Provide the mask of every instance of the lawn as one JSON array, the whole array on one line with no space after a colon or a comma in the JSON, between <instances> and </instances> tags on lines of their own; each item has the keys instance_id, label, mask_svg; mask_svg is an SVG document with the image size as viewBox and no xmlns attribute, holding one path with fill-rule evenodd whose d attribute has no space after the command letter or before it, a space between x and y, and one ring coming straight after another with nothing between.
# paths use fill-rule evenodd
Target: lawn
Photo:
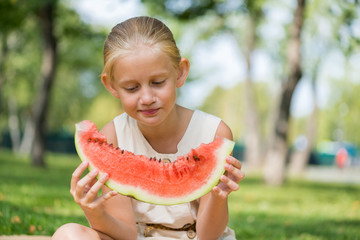
<instances>
[{"instance_id":1,"label":"lawn","mask_svg":"<svg viewBox=\"0 0 360 240\"><path fill-rule=\"evenodd\" d=\"M342 239L360 239L360 185L348 185L319 183L297 180L288 181L283 187L268 187L262 184L260 178L248 176L241 182L239 191L230 196L230 220L229 225L235 230L238 239L295 239L299 240ZM73 155L48 154L46 158L47 168L41 169L30 167L28 159L14 156L10 151L0 150L0 235L24 234L47 235L52 235L57 227L68 222L75 222L88 224L80 209L73 201L69 191L69 185L72 172L79 163L79 159Z\"/></svg>"}]
</instances>

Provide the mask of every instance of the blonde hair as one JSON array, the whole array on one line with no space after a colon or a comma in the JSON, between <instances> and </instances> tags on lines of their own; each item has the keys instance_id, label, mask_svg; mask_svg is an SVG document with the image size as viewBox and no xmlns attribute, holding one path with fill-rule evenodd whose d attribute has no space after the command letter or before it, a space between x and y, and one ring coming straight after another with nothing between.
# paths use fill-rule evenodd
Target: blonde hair
<instances>
[{"instance_id":1,"label":"blonde hair","mask_svg":"<svg viewBox=\"0 0 360 240\"><path fill-rule=\"evenodd\" d=\"M130 53L133 50L142 45L151 46L158 46L163 52L169 56L176 70L178 69L181 58L180 53L175 41L172 33L168 27L161 21L155 18L142 16L140 17L131 18L125 21L120 23L113 27L105 42L103 51L104 63L103 74L107 74L110 80L112 80L113 72L113 65L118 58Z\"/></svg>"}]
</instances>

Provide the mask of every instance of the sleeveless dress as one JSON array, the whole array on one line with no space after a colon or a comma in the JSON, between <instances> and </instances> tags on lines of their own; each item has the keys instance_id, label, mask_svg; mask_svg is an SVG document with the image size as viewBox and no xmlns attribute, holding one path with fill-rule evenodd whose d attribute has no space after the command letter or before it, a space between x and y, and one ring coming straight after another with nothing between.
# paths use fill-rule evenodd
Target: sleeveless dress
<instances>
[{"instance_id":1,"label":"sleeveless dress","mask_svg":"<svg viewBox=\"0 0 360 240\"><path fill-rule=\"evenodd\" d=\"M147 141L139 129L136 120L124 113L114 118L114 122L118 144L120 148L150 157L165 159L172 161L176 160L177 156L181 156L189 152L192 148L196 148L202 143L207 143L212 142L221 119L201 111L195 110L186 131L178 145L178 152L174 154L162 154L155 151ZM191 224L195 223L199 206L199 201L197 200L188 203L166 206L151 204L132 199L133 210L138 230L138 239L156 239L160 240L171 239L198 239L195 232L191 230L185 231L177 231L166 229L156 228L149 228L148 224L156 224L175 229L183 228L187 224ZM234 231L227 227L224 233L219 239L230 240L235 240Z\"/></svg>"}]
</instances>

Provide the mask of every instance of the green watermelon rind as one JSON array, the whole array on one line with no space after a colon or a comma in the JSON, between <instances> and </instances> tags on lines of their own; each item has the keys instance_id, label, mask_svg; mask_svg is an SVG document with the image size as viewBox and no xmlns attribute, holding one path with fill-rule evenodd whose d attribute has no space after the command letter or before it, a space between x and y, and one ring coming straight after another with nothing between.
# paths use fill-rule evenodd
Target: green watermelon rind
<instances>
[{"instance_id":1,"label":"green watermelon rind","mask_svg":"<svg viewBox=\"0 0 360 240\"><path fill-rule=\"evenodd\" d=\"M235 144L233 141L223 138L223 142L221 146L216 150L217 152L216 154L217 158L222 159L217 161L217 165L207 184L205 184L200 188L196 190L191 194L189 194L184 197L177 197L173 198L157 196L146 192L145 190L130 186L120 185L114 181L110 179L105 183L107 187L124 195L129 196L141 201L153 204L164 205L172 205L190 202L201 197L211 191L218 183L220 178L225 172L224 166L226 162L226 157L230 155L233 149ZM81 161L88 161L89 165L88 167L89 171L95 169L91 162L86 157L78 143L78 137L75 133L75 145L76 149ZM99 180L104 173L100 172L96 178Z\"/></svg>"}]
</instances>

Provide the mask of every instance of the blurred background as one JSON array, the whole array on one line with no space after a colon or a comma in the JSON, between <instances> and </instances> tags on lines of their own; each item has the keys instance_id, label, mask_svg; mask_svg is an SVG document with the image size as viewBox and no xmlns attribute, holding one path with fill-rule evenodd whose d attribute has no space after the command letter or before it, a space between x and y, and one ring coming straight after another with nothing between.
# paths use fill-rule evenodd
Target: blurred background
<instances>
[{"instance_id":1,"label":"blurred background","mask_svg":"<svg viewBox=\"0 0 360 240\"><path fill-rule=\"evenodd\" d=\"M120 103L109 94L101 84L99 76L102 69L102 47L107 34L114 25L128 18L141 15L155 16L165 22L173 32L183 56L189 58L191 63L190 75L185 86L179 90L179 103L193 109L197 108L221 117L232 128L237 145L233 154L246 165L247 171L261 171L267 184L282 184L288 173L295 175L302 173L309 164L345 168L358 167L360 163L358 149L360 142L360 131L358 127L360 112L358 93L360 89L360 6L357 0L296 0L290 1L258 0L254 1L228 0L188 0L184 1L166 0L110 0L106 1L84 0L1 0L0 5L0 143L1 149L11 149L14 153L29 155L31 164L38 166L46 166L45 151L75 153L73 141L74 124L84 119L93 120L100 128L122 111Z\"/></svg>"}]
</instances>

